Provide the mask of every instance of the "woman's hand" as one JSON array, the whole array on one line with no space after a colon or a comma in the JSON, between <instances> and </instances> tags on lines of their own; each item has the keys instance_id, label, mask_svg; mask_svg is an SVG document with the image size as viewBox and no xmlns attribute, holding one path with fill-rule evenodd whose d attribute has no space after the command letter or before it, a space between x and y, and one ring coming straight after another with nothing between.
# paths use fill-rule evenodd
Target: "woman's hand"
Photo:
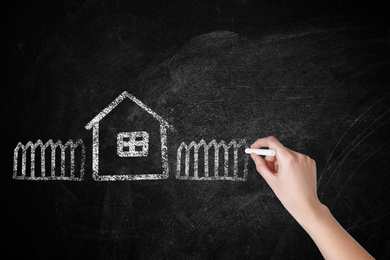
<instances>
[{"instance_id":1,"label":"woman's hand","mask_svg":"<svg viewBox=\"0 0 390 260\"><path fill-rule=\"evenodd\" d=\"M331 214L327 207L320 202L317 195L316 180L316 162L309 157L293 151L283 146L276 138L271 136L257 140L250 148L257 149L264 147L268 147L276 150L276 157L266 156L264 159L257 155L252 153L251 156L255 162L257 171L261 174L284 206L290 213L307 232L311 237L318 247L325 259L373 259L373 257L352 237L346 231Z\"/></svg>"},{"instance_id":2,"label":"woman's hand","mask_svg":"<svg viewBox=\"0 0 390 260\"><path fill-rule=\"evenodd\" d=\"M251 156L255 163L257 171L260 173L272 189L283 205L298 222L302 224L309 218L313 217L325 206L320 203L317 194L316 162L308 156L290 150L282 145L274 136L269 137L260 139L251 145L251 148L256 149L263 147L268 147L277 151L275 156L266 156L264 159L258 155L252 153Z\"/></svg>"}]
</instances>

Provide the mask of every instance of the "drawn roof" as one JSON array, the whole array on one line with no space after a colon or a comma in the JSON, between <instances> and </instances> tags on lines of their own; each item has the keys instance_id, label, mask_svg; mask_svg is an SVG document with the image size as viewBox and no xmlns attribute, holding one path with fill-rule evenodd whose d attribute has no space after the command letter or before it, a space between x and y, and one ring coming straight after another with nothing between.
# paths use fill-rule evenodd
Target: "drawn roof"
<instances>
[{"instance_id":1,"label":"drawn roof","mask_svg":"<svg viewBox=\"0 0 390 260\"><path fill-rule=\"evenodd\" d=\"M130 94L126 91L124 91L114 100L105 108L88 123L85 127L88 130L90 130L94 124L99 122L101 120L108 114L125 99L128 98L131 100L160 122L160 124L164 125L168 127L173 128L169 123L160 116L157 114L142 102L134 96Z\"/></svg>"}]
</instances>

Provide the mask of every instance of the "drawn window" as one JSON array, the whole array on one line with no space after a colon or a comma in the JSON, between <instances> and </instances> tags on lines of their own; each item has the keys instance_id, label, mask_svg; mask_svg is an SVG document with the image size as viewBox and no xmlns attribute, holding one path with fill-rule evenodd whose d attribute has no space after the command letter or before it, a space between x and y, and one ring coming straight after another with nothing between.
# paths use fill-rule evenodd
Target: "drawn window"
<instances>
[{"instance_id":1,"label":"drawn window","mask_svg":"<svg viewBox=\"0 0 390 260\"><path fill-rule=\"evenodd\" d=\"M148 156L148 152L149 134L144 131L137 131L135 132L122 132L117 134L117 152L118 156L123 157L144 157Z\"/></svg>"}]
</instances>

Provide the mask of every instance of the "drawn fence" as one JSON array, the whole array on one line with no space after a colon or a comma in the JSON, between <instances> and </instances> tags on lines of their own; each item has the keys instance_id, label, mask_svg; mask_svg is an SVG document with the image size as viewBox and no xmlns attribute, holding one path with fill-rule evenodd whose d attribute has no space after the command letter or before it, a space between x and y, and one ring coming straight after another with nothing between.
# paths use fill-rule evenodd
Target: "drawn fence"
<instances>
[{"instance_id":1,"label":"drawn fence","mask_svg":"<svg viewBox=\"0 0 390 260\"><path fill-rule=\"evenodd\" d=\"M85 146L82 140L78 139L75 143L70 139L64 145L59 139L55 144L51 139L44 144L43 144L41 140L37 140L35 144L30 141L24 146L20 141L14 149L13 168L13 179L24 180L61 180L80 181L84 179L85 156ZM76 177L75 170L75 150L79 145L81 148L81 153L79 177ZM41 176L36 176L35 171L35 152L38 147L40 148L40 156ZM46 164L45 160L46 154L46 150L49 146L51 148L50 161L50 176L46 172ZM60 176L56 175L56 151L59 146L61 154L60 159ZM65 173L66 159L66 149L69 148L70 156L70 173L67 177ZM30 176L26 175L27 169L27 151L30 147ZM22 149L21 157L21 175L18 175L19 149Z\"/></svg>"},{"instance_id":2,"label":"drawn fence","mask_svg":"<svg viewBox=\"0 0 390 260\"><path fill-rule=\"evenodd\" d=\"M177 179L198 180L246 180L248 172L248 162L249 156L245 155L243 170L243 176L238 176L238 152L240 147L245 147L246 141L242 139L237 140L233 139L228 145L223 139L218 143L213 139L208 145L203 139L198 143L192 141L188 146L186 143L182 142L177 151L176 177ZM204 150L204 176L199 176L199 151L202 147ZM211 147L214 147L214 173L209 173L209 151ZM229 149L233 147L233 176L229 176ZM219 157L219 153L221 146L223 149L223 176L218 174L220 161ZM192 176L190 174L190 153L193 148L194 167ZM184 175L181 174L182 149L185 149L184 171Z\"/></svg>"},{"instance_id":3,"label":"drawn fence","mask_svg":"<svg viewBox=\"0 0 390 260\"><path fill-rule=\"evenodd\" d=\"M20 141L14 149L13 166L13 179L22 180L57 180L80 181L84 180L84 175L86 155L86 148L81 138L74 142L70 139L64 144L59 140L54 143L51 139L44 144L40 139L35 143L30 141L24 146ZM176 178L184 180L225 180L242 181L247 179L248 171L248 165L249 155L244 155L243 163L241 159L242 171L239 171L239 149L246 147L246 141L242 139L234 139L227 144L223 139L218 143L215 139L208 143L203 139L197 144L194 140L188 145L183 141L177 150ZM40 165L40 174L36 174L36 151L38 147L40 149L40 153L38 165ZM80 164L76 168L76 149L80 146ZM46 162L46 153L50 146L50 158L48 164ZM202 160L203 159L204 172L202 177L199 173ZM69 161L69 174L66 174L66 157ZM223 163L222 175L218 172L222 161ZM204 158L199 158L199 150L203 151ZM183 168L182 165L182 159L183 149L185 155ZM210 159L214 165L213 169L209 169ZM190 162L190 154L193 150L193 162ZM229 162L229 151L233 158L233 162ZM193 170L190 175L190 163L193 163ZM58 150L60 153L60 160L56 159ZM214 150L214 154L209 153L212 147ZM30 148L30 157L26 156ZM220 159L221 147L223 155ZM29 172L27 168L29 158ZM78 167L79 173L75 174ZM182 174L182 167L185 173ZM56 168L60 165L60 169ZM69 155L65 152L68 151Z\"/></svg>"}]
</instances>

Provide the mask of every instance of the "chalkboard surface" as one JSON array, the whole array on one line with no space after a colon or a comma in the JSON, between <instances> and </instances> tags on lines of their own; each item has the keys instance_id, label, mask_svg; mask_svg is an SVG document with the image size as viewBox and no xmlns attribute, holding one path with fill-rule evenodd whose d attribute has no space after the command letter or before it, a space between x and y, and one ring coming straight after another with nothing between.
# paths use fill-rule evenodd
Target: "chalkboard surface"
<instances>
[{"instance_id":1,"label":"chalkboard surface","mask_svg":"<svg viewBox=\"0 0 390 260\"><path fill-rule=\"evenodd\" d=\"M274 4L266 2L232 1L217 2L197 1L120 1L113 3L98 1L65 1L32 6L32 3L14 7L9 45L2 52L7 82L3 91L1 135L6 145L3 155L5 164L2 170L5 251L15 259L321 259L321 255L312 240L287 212L255 169L252 160L243 153L243 149L259 138L274 134L285 146L316 159L319 197L346 230L377 259L389 259L390 223L390 89L389 29L383 25L380 6L357 4L353 7L320 1L318 5L296 1Z\"/></svg>"}]
</instances>

